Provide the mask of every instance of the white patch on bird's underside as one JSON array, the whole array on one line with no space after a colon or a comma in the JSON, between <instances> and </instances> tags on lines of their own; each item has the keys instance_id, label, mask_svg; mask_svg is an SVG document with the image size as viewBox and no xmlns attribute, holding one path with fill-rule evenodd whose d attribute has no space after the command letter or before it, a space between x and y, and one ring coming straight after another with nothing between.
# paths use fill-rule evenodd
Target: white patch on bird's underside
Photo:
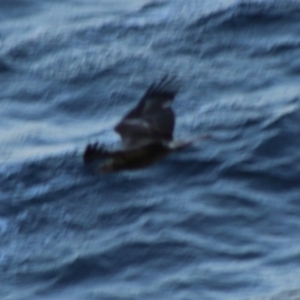
<instances>
[{"instance_id":1,"label":"white patch on bird's underside","mask_svg":"<svg viewBox=\"0 0 300 300\"><path fill-rule=\"evenodd\" d=\"M130 119L132 120L127 120L124 124L130 125L143 127L148 129L149 128L149 124L147 122L139 120L140 119Z\"/></svg>"},{"instance_id":2,"label":"white patch on bird's underside","mask_svg":"<svg viewBox=\"0 0 300 300\"><path fill-rule=\"evenodd\" d=\"M172 101L168 101L166 102L162 105L163 110L164 109L168 108L172 105Z\"/></svg>"},{"instance_id":3,"label":"white patch on bird's underside","mask_svg":"<svg viewBox=\"0 0 300 300\"><path fill-rule=\"evenodd\" d=\"M191 145L192 143L192 141L186 141L178 140L176 141L172 141L168 143L168 145L169 149L173 150L177 150L182 149L186 147Z\"/></svg>"}]
</instances>

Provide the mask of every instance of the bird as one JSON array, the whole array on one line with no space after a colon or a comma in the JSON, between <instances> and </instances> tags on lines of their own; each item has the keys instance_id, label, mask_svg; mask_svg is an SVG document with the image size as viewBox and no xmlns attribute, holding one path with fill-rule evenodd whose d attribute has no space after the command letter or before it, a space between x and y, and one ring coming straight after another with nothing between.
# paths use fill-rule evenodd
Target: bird
<instances>
[{"instance_id":1,"label":"bird","mask_svg":"<svg viewBox=\"0 0 300 300\"><path fill-rule=\"evenodd\" d=\"M97 170L106 173L117 171L130 170L134 170L146 167L156 162L172 152L183 149L191 145L192 141L173 140L173 135L175 124L175 116L172 105L179 90L178 86L174 77L170 77L166 75L160 81L151 84L139 101L136 106L129 111L114 128L121 138L123 147L121 149L112 151L106 149L104 145L99 145L98 142L88 144L85 149L83 156L84 163L87 164L101 160Z\"/></svg>"}]
</instances>

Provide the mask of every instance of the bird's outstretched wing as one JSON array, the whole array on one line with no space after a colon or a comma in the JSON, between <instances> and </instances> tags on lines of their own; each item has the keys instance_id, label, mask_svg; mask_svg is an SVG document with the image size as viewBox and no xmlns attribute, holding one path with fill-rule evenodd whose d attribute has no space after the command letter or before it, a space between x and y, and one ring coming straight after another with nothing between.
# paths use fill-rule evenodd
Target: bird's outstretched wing
<instances>
[{"instance_id":1,"label":"bird's outstretched wing","mask_svg":"<svg viewBox=\"0 0 300 300\"><path fill-rule=\"evenodd\" d=\"M115 128L115 131L120 134L124 145L133 147L139 145L155 141L168 141L172 140L175 123L175 116L171 106L173 102L174 98L178 91L178 87L175 86L176 83L173 77L164 76L158 84L152 84L148 89L137 105L137 106L130 110Z\"/></svg>"},{"instance_id":2,"label":"bird's outstretched wing","mask_svg":"<svg viewBox=\"0 0 300 300\"><path fill-rule=\"evenodd\" d=\"M107 150L105 148L103 145L99 145L98 142L94 142L96 143L91 143L86 146L83 157L84 163L87 164L94 161L102 159L106 159L111 157L111 153Z\"/></svg>"}]
</instances>

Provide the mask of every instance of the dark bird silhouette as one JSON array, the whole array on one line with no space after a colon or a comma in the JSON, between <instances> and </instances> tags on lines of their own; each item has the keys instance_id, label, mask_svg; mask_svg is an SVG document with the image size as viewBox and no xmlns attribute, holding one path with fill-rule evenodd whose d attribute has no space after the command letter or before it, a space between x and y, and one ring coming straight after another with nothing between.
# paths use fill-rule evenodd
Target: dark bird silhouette
<instances>
[{"instance_id":1,"label":"dark bird silhouette","mask_svg":"<svg viewBox=\"0 0 300 300\"><path fill-rule=\"evenodd\" d=\"M121 136L123 148L116 151L107 151L104 146L100 146L96 143L87 145L83 157L85 164L99 160L103 160L99 165L99 170L105 172L135 169L145 167L164 157L170 152L184 148L192 143L191 142L177 141L173 141L173 134L175 123L175 115L172 108L172 104L178 91L174 79L166 76L157 84L152 84L148 89L137 105L127 113L114 129Z\"/></svg>"}]
</instances>

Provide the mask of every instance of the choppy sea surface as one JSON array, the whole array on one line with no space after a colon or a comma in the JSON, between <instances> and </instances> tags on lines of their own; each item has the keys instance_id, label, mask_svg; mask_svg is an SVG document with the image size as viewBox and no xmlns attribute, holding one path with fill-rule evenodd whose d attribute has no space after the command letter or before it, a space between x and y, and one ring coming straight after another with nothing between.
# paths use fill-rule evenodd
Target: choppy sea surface
<instances>
[{"instance_id":1,"label":"choppy sea surface","mask_svg":"<svg viewBox=\"0 0 300 300\"><path fill-rule=\"evenodd\" d=\"M5 300L83 299L96 300L138 299L207 300L292 300L300 298L300 1L174 0L170 1L80 0L53 1L23 0L1 0L0 21L0 299ZM143 170L106 175L96 174L82 164L82 153L87 143L97 141L113 146L120 140L112 128L128 110L135 105L148 87L166 74L176 75L180 90L173 104L177 117L175 136L182 139L208 133L211 137L179 153L175 153L154 165Z\"/></svg>"}]
</instances>

